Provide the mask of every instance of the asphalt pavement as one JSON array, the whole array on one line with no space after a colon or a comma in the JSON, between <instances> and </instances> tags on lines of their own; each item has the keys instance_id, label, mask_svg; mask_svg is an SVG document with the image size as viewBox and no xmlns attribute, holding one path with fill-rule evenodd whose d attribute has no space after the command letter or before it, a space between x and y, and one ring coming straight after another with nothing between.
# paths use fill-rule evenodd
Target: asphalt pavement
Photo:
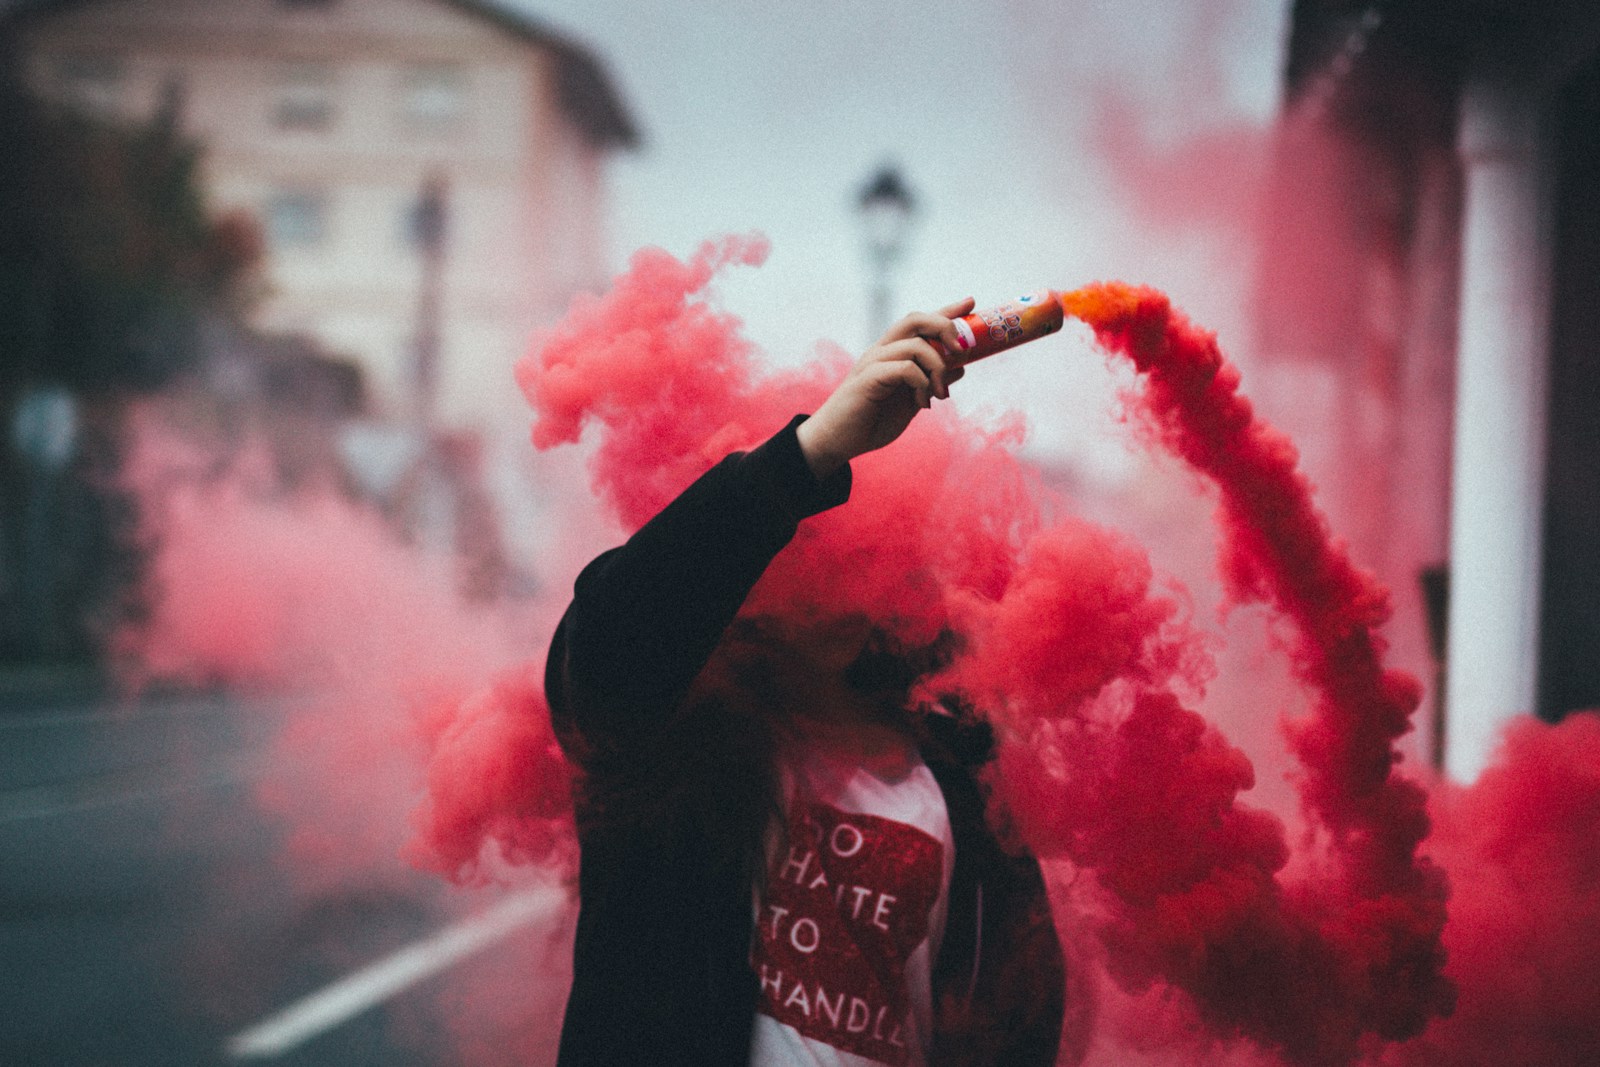
<instances>
[{"instance_id":1,"label":"asphalt pavement","mask_svg":"<svg viewBox=\"0 0 1600 1067\"><path fill-rule=\"evenodd\" d=\"M272 770L270 738L283 726L287 703L208 692L165 692L124 701L87 680L83 685L0 690L0 1067L192 1065L254 1063L300 1065L549 1063L553 1060L554 1025L564 994L557 971L570 937L570 912L556 888L478 893L467 907L435 878L395 864L378 874L309 887L280 866L286 828L260 809L255 787ZM491 1007L474 1007L472 989L500 990Z\"/></svg>"}]
</instances>

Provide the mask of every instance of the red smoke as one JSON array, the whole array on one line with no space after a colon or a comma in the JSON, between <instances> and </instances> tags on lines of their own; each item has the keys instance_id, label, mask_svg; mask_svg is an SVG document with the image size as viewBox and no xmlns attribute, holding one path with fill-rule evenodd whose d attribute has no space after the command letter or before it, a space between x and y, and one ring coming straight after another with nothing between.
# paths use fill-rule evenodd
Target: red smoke
<instances>
[{"instance_id":1,"label":"red smoke","mask_svg":"<svg viewBox=\"0 0 1600 1067\"><path fill-rule=\"evenodd\" d=\"M1194 710L1216 668L1181 595L1127 536L1075 519L1016 455L1021 423L982 429L943 405L917 419L901 442L858 460L852 502L808 521L752 594L747 612L810 616L862 611L913 640L954 628L967 650L929 689L961 692L989 714L1004 738L994 784L1015 812L1017 831L1049 862L1061 934L1075 963L1065 1062L1126 1062L1134 1049L1158 1060L1387 1065L1592 1062L1597 1040L1592 976L1600 971L1600 869L1589 846L1600 827L1600 733L1588 719L1554 731L1529 723L1512 733L1505 764L1470 789L1438 788L1432 798L1441 829L1429 839L1427 793L1395 770L1417 687L1382 664L1386 596L1329 535L1287 439L1257 419L1211 335L1192 327L1155 291L1100 285L1066 297L1106 350L1133 363L1142 383L1127 405L1143 436L1205 475L1217 492L1224 583L1232 601L1265 603L1283 623L1275 634L1310 698L1310 714L1290 726L1308 837L1290 842L1280 817L1239 803L1256 774L1246 756ZM462 880L496 872L500 858L550 865L570 856L567 770L551 736L536 663L507 667L545 637L485 629L433 583L404 574L397 551L354 515L307 500L254 502L201 490L180 495L157 571L167 588L142 647L152 664L326 687L376 708L349 721L376 734L340 747L357 763L380 751L428 796L413 818L413 858ZM626 530L638 526L726 451L756 444L798 411L814 409L849 363L830 347L806 370L761 375L737 322L705 295L718 270L762 261L764 241L729 238L685 261L647 250L606 295L582 298L518 367L541 449L592 436L594 488ZM398 705L413 743L398 760L392 746ZM535 614L552 621L567 593L563 584ZM226 641L201 624L210 612L236 628ZM1456 875L1447 921L1444 869ZM1048 373L1047 352L1037 351L1030 373ZM594 531L595 552L618 536Z\"/></svg>"},{"instance_id":2,"label":"red smoke","mask_svg":"<svg viewBox=\"0 0 1600 1067\"><path fill-rule=\"evenodd\" d=\"M1596 979L1600 974L1600 756L1600 716L1582 712L1553 727L1525 717L1510 724L1495 761L1469 789L1442 783L1431 798L1437 828L1425 847L1453 876L1456 887L1445 932L1447 975L1461 987L1455 1015L1435 1022L1420 1040L1390 1049L1381 1060L1385 1067L1493 1067L1504 1064L1538 1064L1542 1067L1582 1067L1600 1062L1600 1008L1596 1002Z\"/></svg>"},{"instance_id":3,"label":"red smoke","mask_svg":"<svg viewBox=\"0 0 1600 1067\"><path fill-rule=\"evenodd\" d=\"M1274 878L1289 857L1281 829L1272 817L1235 806L1234 794L1254 783L1248 761L1169 695L1151 687L1135 693L1115 730L1072 739L1064 782L1077 814L1062 837L1034 842L1060 845L1081 866L1094 871L1114 902L1106 923L1109 966L1135 988L1163 979L1192 994L1199 1012L1223 1035L1240 1033L1279 1048L1294 1062L1349 1063L1367 1034L1393 1040L1416 1036L1432 1017L1449 1012L1454 992L1441 975L1446 890L1442 872L1416 853L1429 827L1422 787L1395 774L1396 749L1418 697L1415 681L1383 668L1377 627L1387 619L1386 595L1332 540L1288 440L1254 416L1213 336L1191 326L1154 290L1104 284L1064 296L1068 311L1091 323L1102 346L1131 360L1146 382L1133 407L1150 438L1208 477L1218 489L1224 582L1232 599L1266 602L1291 625L1283 640L1300 680L1315 694L1310 717L1293 725L1291 740L1303 771L1298 783L1305 812L1324 836L1325 862L1293 883ZM1044 798L1015 753L1007 770L1034 787L1028 807Z\"/></svg>"},{"instance_id":4,"label":"red smoke","mask_svg":"<svg viewBox=\"0 0 1600 1067\"><path fill-rule=\"evenodd\" d=\"M1107 349L1129 356L1148 382L1135 407L1153 439L1214 481L1221 495L1225 580L1236 601L1265 600L1293 625L1287 646L1302 680L1319 694L1314 714L1294 730L1306 809L1326 838L1327 867L1291 883L1276 878L1289 856L1280 822L1235 802L1254 781L1249 761L1179 702L1169 686L1198 692L1207 667L1173 600L1151 595L1151 567L1138 547L1075 520L1044 521L1041 490L1006 449L947 414L924 419L894 448L860 459L853 503L810 522L752 595L749 612L841 613L859 609L915 638L952 626L973 648L937 684L963 690L1009 728L1002 783L1034 848L1094 872L1108 897L1102 932L1112 973L1130 989L1161 981L1186 991L1219 1034L1251 1036L1298 1062L1349 1063L1364 1036L1410 1038L1451 1005L1452 989L1441 977L1444 877L1416 851L1428 828L1422 789L1391 773L1417 690L1408 677L1383 671L1376 629L1388 616L1384 593L1333 544L1287 440L1254 417L1211 337L1189 326L1157 292L1105 286L1069 295L1067 309L1090 323ZM627 526L637 526L728 448L748 446L823 396L826 380L752 379L745 346L695 294L721 263L759 261L765 245L727 240L686 263L644 252L612 294L582 303L518 370L538 417L533 436L540 446L575 438L586 417L605 426L594 478Z\"/></svg>"},{"instance_id":5,"label":"red smoke","mask_svg":"<svg viewBox=\"0 0 1600 1067\"><path fill-rule=\"evenodd\" d=\"M460 701L442 701L424 721L432 751L426 771L427 794L412 820L418 836L406 850L412 861L463 882L477 880L483 841L494 840L505 858L514 863L552 863L571 858L570 776L554 734L542 691L542 674L526 666L506 673L488 689Z\"/></svg>"},{"instance_id":6,"label":"red smoke","mask_svg":"<svg viewBox=\"0 0 1600 1067\"><path fill-rule=\"evenodd\" d=\"M593 463L594 486L626 529L637 528L727 451L757 445L798 411L814 410L849 366L849 356L830 347L807 369L757 378L751 345L738 333L738 321L699 298L717 270L729 264L758 265L768 252L764 239L730 238L705 246L686 264L657 249L639 252L629 272L603 297L580 296L565 321L535 341L534 352L518 366L518 379L537 415L532 437L539 448L575 441L588 422L603 427ZM984 431L963 425L947 412L918 419L894 453L868 455L854 463L856 486L851 505L810 520L761 580L746 609L753 613L867 614L897 627L904 636L929 636L950 620L946 601L952 588L992 594L1002 588L1021 544L1040 523L1035 480L1008 448L1020 439L1020 424Z\"/></svg>"}]
</instances>

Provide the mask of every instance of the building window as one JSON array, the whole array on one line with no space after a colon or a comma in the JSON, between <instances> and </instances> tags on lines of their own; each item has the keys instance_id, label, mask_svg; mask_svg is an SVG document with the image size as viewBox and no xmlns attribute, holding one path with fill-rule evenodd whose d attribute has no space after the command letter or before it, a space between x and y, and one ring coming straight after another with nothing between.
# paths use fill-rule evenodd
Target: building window
<instances>
[{"instance_id":1,"label":"building window","mask_svg":"<svg viewBox=\"0 0 1600 1067\"><path fill-rule=\"evenodd\" d=\"M99 114L116 111L122 96L126 77L126 64L121 58L107 55L81 55L65 57L57 64L57 79L62 99L71 106Z\"/></svg>"},{"instance_id":2,"label":"building window","mask_svg":"<svg viewBox=\"0 0 1600 1067\"><path fill-rule=\"evenodd\" d=\"M277 89L274 118L276 125L281 129L314 131L327 129L332 123L334 115L334 78L332 69L328 64L313 62L299 62L286 65L280 72Z\"/></svg>"},{"instance_id":3,"label":"building window","mask_svg":"<svg viewBox=\"0 0 1600 1067\"><path fill-rule=\"evenodd\" d=\"M466 103L466 81L464 72L459 65L439 63L414 66L404 74L402 97L403 119L408 128L425 132L445 132L459 127L465 115Z\"/></svg>"},{"instance_id":4,"label":"building window","mask_svg":"<svg viewBox=\"0 0 1600 1067\"><path fill-rule=\"evenodd\" d=\"M317 246L325 240L327 228L327 200L323 194L303 191L277 193L269 202L265 213L267 234L274 246L306 248Z\"/></svg>"}]
</instances>

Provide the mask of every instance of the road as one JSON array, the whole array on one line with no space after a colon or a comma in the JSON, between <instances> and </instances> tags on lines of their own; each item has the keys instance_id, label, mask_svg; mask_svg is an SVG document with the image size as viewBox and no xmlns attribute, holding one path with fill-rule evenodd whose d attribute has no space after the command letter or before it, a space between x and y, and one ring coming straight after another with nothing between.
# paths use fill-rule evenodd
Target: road
<instances>
[{"instance_id":1,"label":"road","mask_svg":"<svg viewBox=\"0 0 1600 1067\"><path fill-rule=\"evenodd\" d=\"M549 1063L561 999L559 962L570 945L571 914L559 889L547 885L463 895L395 860L391 868L312 887L282 867L284 828L255 804L254 784L271 771L271 737L284 721L285 703L208 693L153 694L131 703L78 695L7 694L0 701L0 1065L191 1065L257 1063L300 1065Z\"/></svg>"}]
</instances>

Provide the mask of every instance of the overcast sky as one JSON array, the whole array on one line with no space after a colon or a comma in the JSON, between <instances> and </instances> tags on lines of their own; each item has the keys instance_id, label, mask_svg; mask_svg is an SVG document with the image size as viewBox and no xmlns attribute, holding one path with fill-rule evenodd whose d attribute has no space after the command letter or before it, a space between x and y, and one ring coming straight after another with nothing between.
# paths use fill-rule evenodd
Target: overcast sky
<instances>
[{"instance_id":1,"label":"overcast sky","mask_svg":"<svg viewBox=\"0 0 1600 1067\"><path fill-rule=\"evenodd\" d=\"M853 197L878 164L892 159L902 167L922 205L895 304L928 308L971 293L986 305L1038 287L1067 287L1109 275L1159 285L1225 337L1241 323L1244 269L1230 269L1228 245L1205 225L1155 228L1116 180L1095 139L1109 107L1124 108L1150 151L1178 150L1186 140L1241 128L1264 128L1277 109L1286 0L810 0L781 4L759 0L508 0L579 39L602 57L645 135L644 147L612 164L612 262L620 267L634 248L651 243L683 255L707 236L754 229L773 239L768 265L722 286L723 303L746 320L753 337L780 362L803 358L822 337L857 351L867 338L867 269ZM967 381L963 403L1027 407L1045 449L1072 449L1082 435L1051 414L1060 399L1104 388L1104 367L1080 367L1042 381L1037 357ZM1195 172L1197 186L1220 179Z\"/></svg>"},{"instance_id":2,"label":"overcast sky","mask_svg":"<svg viewBox=\"0 0 1600 1067\"><path fill-rule=\"evenodd\" d=\"M1030 290L1114 277L1161 286L1243 359L1250 264L1215 216L1232 178L1186 162L1185 147L1265 131L1277 109L1288 0L755 0L499 0L564 31L599 54L645 135L645 145L611 163L610 262L619 270L634 249L650 243L684 255L709 236L759 229L773 241L768 265L730 277L720 290L723 305L746 320L751 337L778 362L799 361L823 338L857 352L868 339L867 268L854 200L865 180L885 161L900 165L921 206L896 291L897 308L934 307L969 294L986 306ZM1107 374L1094 360L1052 359L1026 350L999 358L965 380L956 402L969 409L1019 407L1030 413L1042 451L1076 453L1107 434L1085 414L1106 410ZM1139 186L1106 153L1105 131L1114 124L1127 129L1139 156L1162 172ZM1069 341L1051 340L1056 357L1068 351Z\"/></svg>"}]
</instances>

